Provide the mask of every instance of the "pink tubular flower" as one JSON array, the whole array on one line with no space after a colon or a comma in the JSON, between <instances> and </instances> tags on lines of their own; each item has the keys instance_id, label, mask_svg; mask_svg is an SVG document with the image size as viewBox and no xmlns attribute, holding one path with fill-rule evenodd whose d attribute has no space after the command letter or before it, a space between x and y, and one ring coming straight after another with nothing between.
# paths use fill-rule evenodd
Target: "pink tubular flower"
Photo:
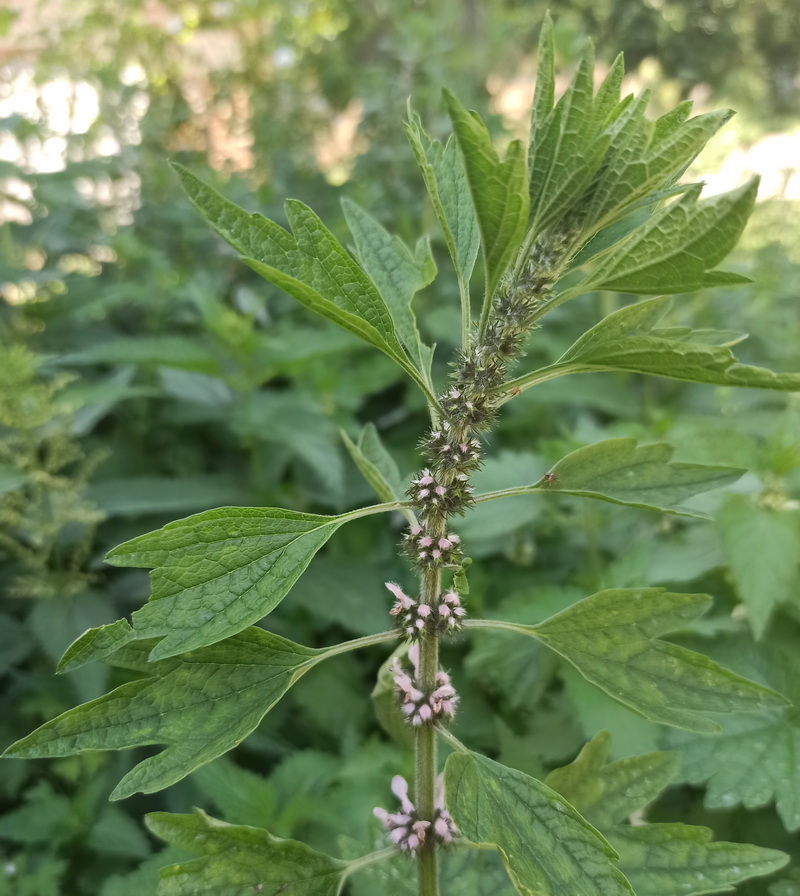
<instances>
[{"instance_id":1,"label":"pink tubular flower","mask_svg":"<svg viewBox=\"0 0 800 896\"><path fill-rule=\"evenodd\" d=\"M426 693L419 685L419 656L418 643L411 645L408 655L414 667L413 676L401 667L399 658L395 657L391 665L396 694L399 699L401 712L414 727L452 719L458 702L458 697L447 673L441 670L437 673L434 688L430 693Z\"/></svg>"},{"instance_id":2,"label":"pink tubular flower","mask_svg":"<svg viewBox=\"0 0 800 896\"><path fill-rule=\"evenodd\" d=\"M391 582L386 582L385 585L395 597L396 601L395 605L389 611L391 615L396 616L414 607L415 603L410 597L403 592L399 585Z\"/></svg>"},{"instance_id":3,"label":"pink tubular flower","mask_svg":"<svg viewBox=\"0 0 800 896\"><path fill-rule=\"evenodd\" d=\"M457 830L444 805L444 794L442 776L437 777L434 814L432 821L419 818L416 810L408 795L408 783L400 776L395 776L392 780L392 792L400 800L401 812L392 814L380 807L373 809L374 816L378 818L388 833L391 841L402 852L414 853L430 836L442 844L450 843L457 834Z\"/></svg>"}]
</instances>

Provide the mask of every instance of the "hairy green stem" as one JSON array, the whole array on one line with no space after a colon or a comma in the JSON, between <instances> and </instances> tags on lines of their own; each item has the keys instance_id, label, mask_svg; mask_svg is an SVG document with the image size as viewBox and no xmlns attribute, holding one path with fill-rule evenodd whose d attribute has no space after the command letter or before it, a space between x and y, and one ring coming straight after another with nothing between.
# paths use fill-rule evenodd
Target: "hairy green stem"
<instances>
[{"instance_id":1,"label":"hairy green stem","mask_svg":"<svg viewBox=\"0 0 800 896\"><path fill-rule=\"evenodd\" d=\"M430 725L422 725L417 729L415 747L415 800L419 817L433 820L435 809L435 782L437 770L436 748L437 744L434 728ZM425 631L419 642L419 685L422 692L429 693L435 689L438 666L438 633ZM438 896L437 852L435 842L431 839L420 848L417 855L419 890L419 896ZM439 568L422 572L420 601L436 607L441 586L441 574Z\"/></svg>"}]
</instances>

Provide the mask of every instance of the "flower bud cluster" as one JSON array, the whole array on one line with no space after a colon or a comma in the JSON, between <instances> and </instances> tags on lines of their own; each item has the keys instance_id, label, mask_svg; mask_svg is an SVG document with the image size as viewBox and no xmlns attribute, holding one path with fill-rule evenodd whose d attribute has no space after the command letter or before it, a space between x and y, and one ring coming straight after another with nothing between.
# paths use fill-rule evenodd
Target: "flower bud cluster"
<instances>
[{"instance_id":1,"label":"flower bud cluster","mask_svg":"<svg viewBox=\"0 0 800 896\"><path fill-rule=\"evenodd\" d=\"M435 539L422 526L412 526L403 535L403 549L412 561L423 568L450 566L456 566L461 562L462 556L459 537L455 534L448 534Z\"/></svg>"},{"instance_id":2,"label":"flower bud cluster","mask_svg":"<svg viewBox=\"0 0 800 896\"><path fill-rule=\"evenodd\" d=\"M441 516L457 513L463 513L465 508L472 502L472 489L468 483L469 477L467 473L446 470L436 474L426 467L411 484L408 494L422 516L437 514Z\"/></svg>"},{"instance_id":3,"label":"flower bud cluster","mask_svg":"<svg viewBox=\"0 0 800 896\"><path fill-rule=\"evenodd\" d=\"M391 615L396 617L396 625L403 635L413 640L417 640L423 631L442 634L459 630L461 621L467 611L462 607L460 597L454 590L441 594L437 606L417 602L404 593L396 583L386 582L386 586L395 597L396 603L390 611Z\"/></svg>"},{"instance_id":4,"label":"flower bud cluster","mask_svg":"<svg viewBox=\"0 0 800 896\"><path fill-rule=\"evenodd\" d=\"M453 718L458 702L458 697L447 673L440 669L436 674L434 688L428 692L422 690L419 685L419 646L417 642L409 648L408 655L414 667L412 676L401 667L400 660L396 656L391 667L394 676L395 692L400 700L401 710L411 725L415 727L440 721L448 721Z\"/></svg>"},{"instance_id":5,"label":"flower bud cluster","mask_svg":"<svg viewBox=\"0 0 800 896\"><path fill-rule=\"evenodd\" d=\"M441 775L437 777L433 820L424 820L419 818L415 807L408 797L408 783L400 776L396 776L392 779L391 790L400 801L402 811L395 813L390 813L378 806L372 811L389 833L390 840L403 852L415 853L423 844L433 842L448 844L452 842L458 831L451 817L444 806L444 796L443 779Z\"/></svg>"}]
</instances>

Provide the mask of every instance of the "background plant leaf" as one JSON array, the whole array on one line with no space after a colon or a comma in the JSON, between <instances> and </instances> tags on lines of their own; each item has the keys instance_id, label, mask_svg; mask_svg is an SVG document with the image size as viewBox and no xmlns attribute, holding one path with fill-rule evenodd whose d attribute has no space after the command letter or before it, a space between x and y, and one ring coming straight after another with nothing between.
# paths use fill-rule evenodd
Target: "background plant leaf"
<instances>
[{"instance_id":1,"label":"background plant leaf","mask_svg":"<svg viewBox=\"0 0 800 896\"><path fill-rule=\"evenodd\" d=\"M784 852L744 843L711 842L712 833L708 828L681 824L642 824L640 816L634 824L622 823L657 797L677 774L680 756L674 752L660 752L631 757L609 764L610 738L607 732L601 732L586 746L572 763L550 773L546 781L604 833L620 856L619 865L639 896L694 896L731 890L731 885L756 876L770 873L785 865L789 858Z\"/></svg>"},{"instance_id":2,"label":"background plant leaf","mask_svg":"<svg viewBox=\"0 0 800 896\"><path fill-rule=\"evenodd\" d=\"M545 778L545 783L560 794L592 824L602 831L607 831L655 799L676 777L679 765L679 755L674 752L660 751L610 762L611 739L608 732L602 731L585 745L576 759L568 765L554 770Z\"/></svg>"},{"instance_id":3,"label":"background plant leaf","mask_svg":"<svg viewBox=\"0 0 800 896\"><path fill-rule=\"evenodd\" d=\"M787 864L790 857L784 852L746 843L712 842L712 832L708 827L676 824L650 824L639 826L618 825L608 838L620 856L620 866L630 881L638 896L691 896L732 891L736 884L754 877L772 873Z\"/></svg>"},{"instance_id":4,"label":"background plant leaf","mask_svg":"<svg viewBox=\"0 0 800 896\"><path fill-rule=\"evenodd\" d=\"M800 558L797 553L800 542L800 520L796 511L775 509L759 505L751 496L734 494L727 496L717 512L717 524L736 590L747 611L747 616L756 639L762 637L775 609L781 604L796 601L800 593Z\"/></svg>"}]
</instances>

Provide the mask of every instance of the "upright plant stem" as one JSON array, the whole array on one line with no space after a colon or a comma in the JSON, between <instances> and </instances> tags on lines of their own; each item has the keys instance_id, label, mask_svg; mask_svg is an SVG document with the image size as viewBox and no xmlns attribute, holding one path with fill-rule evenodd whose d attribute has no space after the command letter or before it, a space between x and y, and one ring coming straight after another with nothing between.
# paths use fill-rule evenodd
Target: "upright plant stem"
<instances>
[{"instance_id":1,"label":"upright plant stem","mask_svg":"<svg viewBox=\"0 0 800 896\"><path fill-rule=\"evenodd\" d=\"M424 725L417 728L415 748L415 799L420 817L431 820L434 816L435 782L437 769L436 754L436 735L432 725ZM419 678L421 690L429 694L435 687L438 664L438 634L426 631L419 641ZM430 840L417 852L419 896L438 896L437 850L434 842ZM435 607L439 597L441 576L439 569L426 570L421 577L421 601Z\"/></svg>"}]
</instances>

